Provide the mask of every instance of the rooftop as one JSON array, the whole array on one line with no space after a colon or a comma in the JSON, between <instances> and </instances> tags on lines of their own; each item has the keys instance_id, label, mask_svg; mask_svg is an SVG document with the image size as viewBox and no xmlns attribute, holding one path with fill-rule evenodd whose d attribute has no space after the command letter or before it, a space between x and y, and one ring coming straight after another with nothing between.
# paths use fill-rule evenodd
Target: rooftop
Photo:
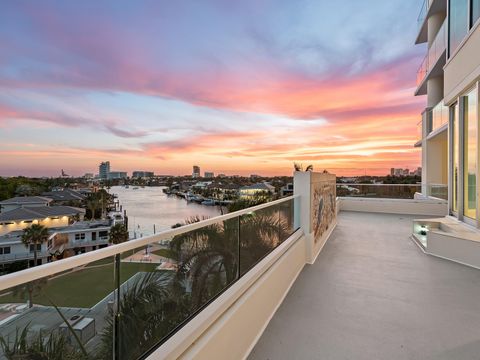
<instances>
[{"instance_id":1,"label":"rooftop","mask_svg":"<svg viewBox=\"0 0 480 360\"><path fill-rule=\"evenodd\" d=\"M78 191L70 189L65 189L60 191L56 191L46 192L41 195L43 195L55 201L74 201L85 200L86 196Z\"/></svg>"},{"instance_id":2,"label":"rooftop","mask_svg":"<svg viewBox=\"0 0 480 360\"><path fill-rule=\"evenodd\" d=\"M15 205L43 203L49 203L53 200L51 198L38 196L24 196L22 197L15 197L1 201L0 200L0 205Z\"/></svg>"},{"instance_id":3,"label":"rooftop","mask_svg":"<svg viewBox=\"0 0 480 360\"><path fill-rule=\"evenodd\" d=\"M478 359L480 318L480 271L452 262L423 254L411 239L413 216L368 213L340 212L338 224L315 263L304 268L251 353L248 359L310 359L314 358L333 359L384 359L388 353L388 359Z\"/></svg>"},{"instance_id":4,"label":"rooftop","mask_svg":"<svg viewBox=\"0 0 480 360\"><path fill-rule=\"evenodd\" d=\"M49 217L56 216L73 216L79 214L84 214L86 210L79 208L67 206L36 206L34 207L24 207L0 213L0 222L15 221L20 221L42 219Z\"/></svg>"}]
</instances>

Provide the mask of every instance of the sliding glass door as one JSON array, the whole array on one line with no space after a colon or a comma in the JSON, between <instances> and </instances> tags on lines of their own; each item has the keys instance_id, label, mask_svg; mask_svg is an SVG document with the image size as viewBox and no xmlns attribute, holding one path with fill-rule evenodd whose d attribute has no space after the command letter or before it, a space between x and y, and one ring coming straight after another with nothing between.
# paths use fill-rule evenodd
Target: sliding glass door
<instances>
[{"instance_id":1,"label":"sliding glass door","mask_svg":"<svg viewBox=\"0 0 480 360\"><path fill-rule=\"evenodd\" d=\"M477 211L477 187L478 135L478 108L477 89L475 88L464 97L464 216L472 219L476 219Z\"/></svg>"},{"instance_id":2,"label":"sliding glass door","mask_svg":"<svg viewBox=\"0 0 480 360\"><path fill-rule=\"evenodd\" d=\"M449 180L450 184L450 213L462 220L472 225L475 225L480 228L480 203L478 197L480 185L480 146L479 148L480 131L479 84L477 83L473 89L465 93L459 97L456 103L450 106L450 120L449 127L450 131L449 140L449 149L450 162L449 166L450 176Z\"/></svg>"}]
</instances>

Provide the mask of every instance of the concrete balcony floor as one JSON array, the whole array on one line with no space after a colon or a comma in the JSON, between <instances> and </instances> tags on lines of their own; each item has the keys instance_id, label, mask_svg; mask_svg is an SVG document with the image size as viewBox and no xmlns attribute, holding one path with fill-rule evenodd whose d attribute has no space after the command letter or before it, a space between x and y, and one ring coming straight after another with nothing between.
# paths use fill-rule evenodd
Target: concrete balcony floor
<instances>
[{"instance_id":1,"label":"concrete balcony floor","mask_svg":"<svg viewBox=\"0 0 480 360\"><path fill-rule=\"evenodd\" d=\"M455 263L423 254L410 239L413 216L341 212L337 227L314 264L305 267L249 356L251 360L276 359L478 359L480 355L480 271Z\"/></svg>"}]
</instances>

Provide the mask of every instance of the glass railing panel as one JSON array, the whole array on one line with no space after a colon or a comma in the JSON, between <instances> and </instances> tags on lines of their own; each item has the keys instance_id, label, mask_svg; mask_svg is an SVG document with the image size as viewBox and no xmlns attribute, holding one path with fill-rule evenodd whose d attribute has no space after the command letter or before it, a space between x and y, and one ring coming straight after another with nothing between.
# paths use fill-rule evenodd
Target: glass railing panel
<instances>
[{"instance_id":1,"label":"glass railing panel","mask_svg":"<svg viewBox=\"0 0 480 360\"><path fill-rule=\"evenodd\" d=\"M422 140L423 138L423 122L422 120L418 122L416 126L416 138L417 142Z\"/></svg>"},{"instance_id":2,"label":"glass railing panel","mask_svg":"<svg viewBox=\"0 0 480 360\"><path fill-rule=\"evenodd\" d=\"M376 198L385 198L408 199L413 199L416 192L421 192L421 184L337 184L337 196L342 197L353 197Z\"/></svg>"},{"instance_id":3,"label":"glass railing panel","mask_svg":"<svg viewBox=\"0 0 480 360\"><path fill-rule=\"evenodd\" d=\"M238 236L239 222L238 217L210 225L176 236L170 242L154 243L122 255L119 264L119 296L118 337L116 342L120 359L132 359L140 357L163 342L172 333L238 279L239 259L239 243Z\"/></svg>"},{"instance_id":4,"label":"glass railing panel","mask_svg":"<svg viewBox=\"0 0 480 360\"><path fill-rule=\"evenodd\" d=\"M242 276L264 257L279 245L283 241L287 239L289 234L288 223L282 220L280 214L280 205L270 206L270 207L248 213L240 217L240 275Z\"/></svg>"},{"instance_id":5,"label":"glass railing panel","mask_svg":"<svg viewBox=\"0 0 480 360\"><path fill-rule=\"evenodd\" d=\"M429 196L445 200L448 200L448 185L446 184L428 184L427 187L428 196Z\"/></svg>"},{"instance_id":6,"label":"glass railing panel","mask_svg":"<svg viewBox=\"0 0 480 360\"><path fill-rule=\"evenodd\" d=\"M446 20L439 30L435 38L428 51L428 57L429 71L431 71L440 57L446 49Z\"/></svg>"},{"instance_id":7,"label":"glass railing panel","mask_svg":"<svg viewBox=\"0 0 480 360\"><path fill-rule=\"evenodd\" d=\"M440 102L440 103L435 106L432 110L432 131L433 131L441 127L445 124L448 123L449 117L449 109L446 105L445 107L443 101Z\"/></svg>"},{"instance_id":8,"label":"glass railing panel","mask_svg":"<svg viewBox=\"0 0 480 360\"><path fill-rule=\"evenodd\" d=\"M426 77L428 73L428 54L423 60L417 72L416 84L418 88L419 87Z\"/></svg>"},{"instance_id":9,"label":"glass railing panel","mask_svg":"<svg viewBox=\"0 0 480 360\"><path fill-rule=\"evenodd\" d=\"M416 84L418 88L427 76L428 74L433 68L439 59L441 55L445 52L446 48L446 31L446 20L439 30L437 34L435 39L432 44L429 48L426 56L423 60L417 72Z\"/></svg>"},{"instance_id":10,"label":"glass railing panel","mask_svg":"<svg viewBox=\"0 0 480 360\"><path fill-rule=\"evenodd\" d=\"M294 214L295 199L293 199L279 204L279 222L280 232L284 231L284 234L280 236L284 240L289 236L294 233L297 228L296 227L295 212Z\"/></svg>"},{"instance_id":11,"label":"glass railing panel","mask_svg":"<svg viewBox=\"0 0 480 360\"><path fill-rule=\"evenodd\" d=\"M418 31L419 31L425 21L429 6L429 0L424 0L421 7L420 12L417 19L417 23Z\"/></svg>"},{"instance_id":12,"label":"glass railing panel","mask_svg":"<svg viewBox=\"0 0 480 360\"><path fill-rule=\"evenodd\" d=\"M0 294L0 359L71 359L104 358L104 349L112 343L111 327L113 323L114 267L113 258L108 258L74 269L19 285L4 291Z\"/></svg>"}]
</instances>

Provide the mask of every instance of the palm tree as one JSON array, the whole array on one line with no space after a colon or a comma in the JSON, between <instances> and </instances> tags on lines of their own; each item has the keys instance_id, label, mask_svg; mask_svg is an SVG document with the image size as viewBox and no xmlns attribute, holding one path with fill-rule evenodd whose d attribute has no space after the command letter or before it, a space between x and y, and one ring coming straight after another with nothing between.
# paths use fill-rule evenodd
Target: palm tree
<instances>
[{"instance_id":1,"label":"palm tree","mask_svg":"<svg viewBox=\"0 0 480 360\"><path fill-rule=\"evenodd\" d=\"M9 360L30 359L47 360L86 360L85 355L71 345L68 338L63 333L45 333L41 331L30 337L32 330L29 323L22 330L17 328L13 340L0 334L0 348L2 349L4 357Z\"/></svg>"},{"instance_id":2,"label":"palm tree","mask_svg":"<svg viewBox=\"0 0 480 360\"><path fill-rule=\"evenodd\" d=\"M90 210L91 216L90 215L91 220L95 219L95 213L99 206L98 200L97 198L92 196L92 197L87 200L86 203L87 208Z\"/></svg>"},{"instance_id":3,"label":"palm tree","mask_svg":"<svg viewBox=\"0 0 480 360\"><path fill-rule=\"evenodd\" d=\"M34 266L38 265L37 264L37 245L42 244L48 240L48 228L40 224L32 224L29 228L24 229L21 240L26 247L29 248L33 245L34 261Z\"/></svg>"},{"instance_id":4,"label":"palm tree","mask_svg":"<svg viewBox=\"0 0 480 360\"><path fill-rule=\"evenodd\" d=\"M141 357L147 350L151 348L188 317L189 313L184 297L180 294L174 292L175 288L172 284L172 276L164 272L152 272L150 273L138 274L138 280L132 285L122 285L121 294L117 313L112 307L105 318L106 324L101 336L102 340L97 357L103 359L113 358L113 348L117 353L120 359L131 359Z\"/></svg>"},{"instance_id":5,"label":"palm tree","mask_svg":"<svg viewBox=\"0 0 480 360\"><path fill-rule=\"evenodd\" d=\"M179 235L173 238L170 244L170 248L176 256L179 264L177 275L177 282L191 284L191 300L194 308L198 308L236 279L238 272L238 221L235 219L211 225ZM190 218L185 223L199 222L200 218Z\"/></svg>"},{"instance_id":6,"label":"palm tree","mask_svg":"<svg viewBox=\"0 0 480 360\"><path fill-rule=\"evenodd\" d=\"M46 285L47 281L45 278L40 278L42 279L35 280L22 285L16 286L18 287L13 288L12 293L13 297L18 297L24 299L28 295L28 307L31 308L33 307L33 297L39 294L44 286Z\"/></svg>"},{"instance_id":7,"label":"palm tree","mask_svg":"<svg viewBox=\"0 0 480 360\"><path fill-rule=\"evenodd\" d=\"M287 225L285 221L280 219L277 208L261 210L251 214L203 227L174 237L170 243L170 248L175 255L178 262L177 280L191 285L191 300L194 308L200 307L247 271L281 242L281 240L286 239ZM199 222L199 218L188 219L186 223Z\"/></svg>"},{"instance_id":8,"label":"palm tree","mask_svg":"<svg viewBox=\"0 0 480 360\"><path fill-rule=\"evenodd\" d=\"M125 242L129 240L129 234L124 224L120 223L118 223L111 227L109 234L109 242L112 244L119 244Z\"/></svg>"}]
</instances>

